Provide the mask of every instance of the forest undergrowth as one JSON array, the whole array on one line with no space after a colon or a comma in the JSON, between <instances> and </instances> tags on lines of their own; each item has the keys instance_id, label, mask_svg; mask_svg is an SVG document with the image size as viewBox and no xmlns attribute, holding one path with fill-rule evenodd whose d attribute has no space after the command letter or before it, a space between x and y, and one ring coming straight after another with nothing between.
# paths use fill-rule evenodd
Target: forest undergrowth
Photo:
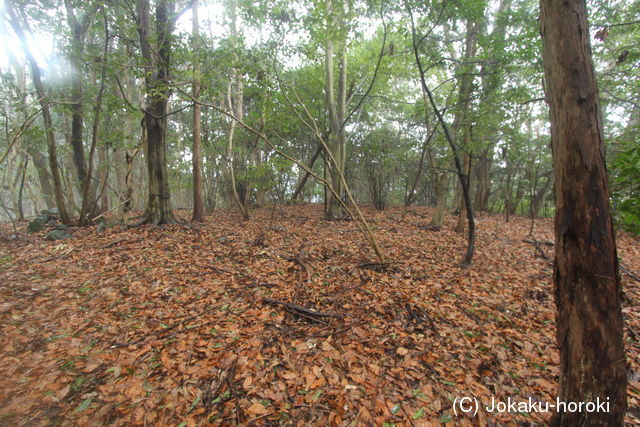
<instances>
[{"instance_id":1,"label":"forest undergrowth","mask_svg":"<svg viewBox=\"0 0 640 427\"><path fill-rule=\"evenodd\" d=\"M381 266L352 221L324 221L321 206L305 205L255 211L251 220L244 223L234 211L217 211L202 224L187 223L188 213L177 211L184 224L160 227L115 225L98 234L96 227L72 229L73 239L46 241L43 232L0 242L0 425L200 425L204 424L287 425L430 425L444 423L448 425L546 423L551 413L490 413L482 409L476 418L455 415L453 408L455 398L475 396L486 406L494 399L552 402L556 395L559 357L555 340L555 309L552 277L553 227L551 219L536 219L534 241L529 235L530 218L516 217L506 224L502 215L478 214L478 243L472 267L458 266L466 246L465 235L454 233L455 217L448 216L441 231L428 230L430 208L365 210L390 264ZM640 241L622 232L617 241L624 295L625 339L629 376L629 423L640 422L640 283L631 277L640 271ZM11 224L2 225L1 236L11 235Z\"/></svg>"}]
</instances>

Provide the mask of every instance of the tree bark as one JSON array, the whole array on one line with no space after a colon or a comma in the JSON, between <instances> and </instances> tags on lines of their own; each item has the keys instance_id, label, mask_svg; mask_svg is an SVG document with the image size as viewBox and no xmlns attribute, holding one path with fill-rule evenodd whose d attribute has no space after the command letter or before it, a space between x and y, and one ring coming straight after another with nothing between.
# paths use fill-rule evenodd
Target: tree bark
<instances>
[{"instance_id":1,"label":"tree bark","mask_svg":"<svg viewBox=\"0 0 640 427\"><path fill-rule=\"evenodd\" d=\"M79 225L87 225L95 215L96 208L99 201L96 197L102 197L105 202L107 201L106 195L103 193L106 182L108 169L106 148L103 143L98 147L99 157L99 178L98 185L95 187L92 181L93 175L93 165L94 155L98 142L98 138L102 108L102 102L105 86L107 66L107 59L109 51L110 37L106 12L102 9L103 20L104 24L104 45L102 59L101 61L102 65L99 88L97 96L95 100L90 151L88 161L88 167L85 172L84 179L80 188L82 189L82 201L79 219ZM108 205L104 204L103 211L108 211Z\"/></svg>"},{"instance_id":2,"label":"tree bark","mask_svg":"<svg viewBox=\"0 0 640 427\"><path fill-rule=\"evenodd\" d=\"M344 176L346 156L346 139L344 127L346 104L347 65L346 46L345 9L343 1L338 1L337 8L333 7L333 0L327 0L326 5L327 35L325 47L325 69L326 79L325 83L326 103L329 119L329 147L335 162L329 160L329 156L325 156L325 168L329 172L328 177L336 194L341 198L344 191L341 176ZM331 191L326 202L326 216L330 219L343 218L342 204L337 200L335 195ZM335 44L338 44L339 72L337 92L336 97L334 69Z\"/></svg>"},{"instance_id":3,"label":"tree bark","mask_svg":"<svg viewBox=\"0 0 640 427\"><path fill-rule=\"evenodd\" d=\"M560 372L558 397L563 401L588 402L598 399L610 402L610 412L557 412L552 419L552 425L586 425L623 426L626 405L626 367L623 340L623 320L621 310L621 291L614 231L610 212L607 174L604 157L601 113L590 48L586 5L584 0L541 0L541 22L543 38L543 57L547 87L547 99L550 109L556 204L555 227L555 260L554 279L557 310L557 340L560 351Z\"/></svg>"},{"instance_id":4,"label":"tree bark","mask_svg":"<svg viewBox=\"0 0 640 427\"><path fill-rule=\"evenodd\" d=\"M460 211L458 217L458 221L454 229L455 232L459 233L463 233L465 229L465 225L467 213L467 205L465 202L465 198L461 197L460 207ZM469 155L465 153L464 160L464 168L466 176L469 177L471 176L471 160ZM467 184L470 188L470 183L468 179Z\"/></svg>"},{"instance_id":5,"label":"tree bark","mask_svg":"<svg viewBox=\"0 0 640 427\"><path fill-rule=\"evenodd\" d=\"M203 195L202 172L201 133L201 108L200 104L196 102L193 107L193 141L192 156L194 204L193 209L192 221L196 222L200 222L204 221L204 206ZM193 37L192 47L195 53L198 47L199 28L198 7L198 1L195 0L192 6L192 39ZM194 62L194 81L192 89L193 95L197 100L200 89L200 85L198 80L199 66L197 58Z\"/></svg>"},{"instance_id":6,"label":"tree bark","mask_svg":"<svg viewBox=\"0 0 640 427\"><path fill-rule=\"evenodd\" d=\"M51 208L55 206L55 199L51 181L51 175L48 169L46 158L41 152L30 143L27 143L27 152L32 159L36 170L40 187L45 203L47 209Z\"/></svg>"},{"instance_id":7,"label":"tree bark","mask_svg":"<svg viewBox=\"0 0 640 427\"><path fill-rule=\"evenodd\" d=\"M467 192L470 193L472 188L472 176L470 167L471 163L470 153L471 149L471 122L470 118L471 108L471 98L474 89L472 72L474 67L473 62L476 56L478 44L479 31L478 24L468 19L466 25L466 38L464 55L462 64L457 72L462 74L460 81L459 93L457 103L457 109L453 125L454 133L465 151L464 160L464 173L466 177L467 187ZM460 203L460 209L456 226L455 231L460 233L464 232L465 226L465 220L470 203L466 203L466 197L462 196ZM468 199L471 200L470 194Z\"/></svg>"},{"instance_id":8,"label":"tree bark","mask_svg":"<svg viewBox=\"0 0 640 427\"><path fill-rule=\"evenodd\" d=\"M174 3L170 0L159 0L156 5L155 18L155 45L152 49L150 39L149 0L137 0L137 10L139 23L138 30L142 54L148 64L145 80L147 99L147 108L144 114L146 133L148 184L148 199L146 211L146 222L155 225L169 223L175 223L171 206L169 183L166 156L166 140L167 109L170 92L169 83L169 72Z\"/></svg>"},{"instance_id":9,"label":"tree bark","mask_svg":"<svg viewBox=\"0 0 640 427\"><path fill-rule=\"evenodd\" d=\"M82 56L84 49L84 42L89 18L93 14L89 11L85 14L85 18L80 23L76 17L71 0L64 0L67 18L67 22L71 30L71 53L69 58L71 63L71 95L72 101L71 106L72 112L71 141L74 164L76 170L80 193L85 194L84 186L87 181L87 167L85 162L84 153L83 131L84 125L83 80L81 71L83 63Z\"/></svg>"},{"instance_id":10,"label":"tree bark","mask_svg":"<svg viewBox=\"0 0 640 427\"><path fill-rule=\"evenodd\" d=\"M443 222L446 205L447 194L449 187L449 176L445 173L440 173L436 175L436 205L434 213L431 219L430 224L436 226L442 226Z\"/></svg>"}]
</instances>

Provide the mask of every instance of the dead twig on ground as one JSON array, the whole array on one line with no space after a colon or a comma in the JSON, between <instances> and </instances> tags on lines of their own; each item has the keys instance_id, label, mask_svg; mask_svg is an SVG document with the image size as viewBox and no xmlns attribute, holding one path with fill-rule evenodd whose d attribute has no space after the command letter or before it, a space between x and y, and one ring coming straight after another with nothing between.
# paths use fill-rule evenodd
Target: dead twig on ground
<instances>
[{"instance_id":1,"label":"dead twig on ground","mask_svg":"<svg viewBox=\"0 0 640 427\"><path fill-rule=\"evenodd\" d=\"M619 265L620 270L635 281L640 283L640 276L639 276L627 268L620 262Z\"/></svg>"},{"instance_id":2,"label":"dead twig on ground","mask_svg":"<svg viewBox=\"0 0 640 427\"><path fill-rule=\"evenodd\" d=\"M267 298L262 299L263 304L270 305L282 305L286 310L292 314L297 316L306 318L320 323L328 324L320 319L324 318L343 318L343 316L337 314L320 312L308 309L304 307L294 304L278 300Z\"/></svg>"},{"instance_id":3,"label":"dead twig on ground","mask_svg":"<svg viewBox=\"0 0 640 427\"><path fill-rule=\"evenodd\" d=\"M550 258L544 251L541 247L542 246L539 245L544 244L548 246L554 246L553 242L543 241L538 241L533 236L531 240L526 239L522 242L533 244L536 252L540 257L546 260L550 260Z\"/></svg>"}]
</instances>

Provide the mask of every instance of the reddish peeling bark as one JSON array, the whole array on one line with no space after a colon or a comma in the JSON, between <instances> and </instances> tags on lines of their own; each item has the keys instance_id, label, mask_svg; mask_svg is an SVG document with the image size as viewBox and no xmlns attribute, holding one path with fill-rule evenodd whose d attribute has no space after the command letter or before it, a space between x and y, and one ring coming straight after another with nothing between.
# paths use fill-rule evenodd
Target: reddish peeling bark
<instances>
[{"instance_id":1,"label":"reddish peeling bark","mask_svg":"<svg viewBox=\"0 0 640 427\"><path fill-rule=\"evenodd\" d=\"M548 101L550 105L556 205L555 228L556 249L554 278L558 319L557 339L560 350L559 398L564 401L585 402L610 399L610 412L560 412L555 414L551 424L560 426L595 425L609 426L622 425L626 408L626 368L623 341L623 322L621 310L621 293L615 239L610 211L600 108L591 55L585 2L581 0L541 0L541 20L544 45L544 61Z\"/></svg>"}]
</instances>

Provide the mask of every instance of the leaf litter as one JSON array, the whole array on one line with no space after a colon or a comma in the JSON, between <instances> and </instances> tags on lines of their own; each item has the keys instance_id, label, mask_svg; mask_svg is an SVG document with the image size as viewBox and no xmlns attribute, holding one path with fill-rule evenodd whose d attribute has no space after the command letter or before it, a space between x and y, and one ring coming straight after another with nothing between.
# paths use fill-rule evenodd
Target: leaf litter
<instances>
[{"instance_id":1,"label":"leaf litter","mask_svg":"<svg viewBox=\"0 0 640 427\"><path fill-rule=\"evenodd\" d=\"M452 404L455 397L474 396L487 405L494 398L553 402L557 386L558 366L551 262L553 247L528 243L529 219L518 217L505 224L502 215L479 215L477 252L471 268L458 267L465 246L465 236L452 231L455 218L449 216L440 232L424 227L431 209L366 211L391 264L379 266L352 221L325 221L317 205L289 206L276 217L270 209L257 210L250 222L242 223L234 212L217 211L202 224L130 228L115 225L99 235L91 228L73 230L74 237L61 243L45 241L38 233L26 241L0 242L0 423L4 425L70 424L87 425L226 425L230 424L375 425L502 425L549 422L550 413L481 414L476 418L455 415ZM635 422L640 404L639 283L623 272L625 335L630 383L628 422ZM626 271L640 272L640 242L622 232L618 239L618 254ZM553 241L552 220L536 220L536 242Z\"/></svg>"}]
</instances>

